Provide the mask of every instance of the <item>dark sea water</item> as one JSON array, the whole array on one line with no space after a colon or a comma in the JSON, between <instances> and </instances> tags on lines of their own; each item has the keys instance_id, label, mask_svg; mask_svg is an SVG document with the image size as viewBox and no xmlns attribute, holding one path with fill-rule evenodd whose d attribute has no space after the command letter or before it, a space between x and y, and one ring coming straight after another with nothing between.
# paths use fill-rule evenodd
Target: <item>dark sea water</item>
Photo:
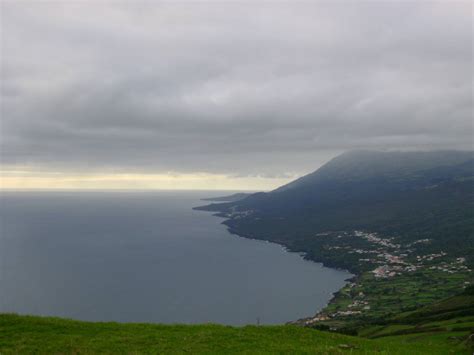
<instances>
[{"instance_id":1,"label":"dark sea water","mask_svg":"<svg viewBox=\"0 0 474 355\"><path fill-rule=\"evenodd\" d=\"M303 260L298 254L285 252L279 245L241 238L230 234L221 223L222 219L205 212L191 210L195 206L205 204L200 198L225 194L219 192L1 192L0 200L0 312L56 316L97 321L184 323L214 322L237 325L255 323L258 317L261 323L281 323L313 314L327 303L332 294L342 286L349 273L326 268L318 264Z\"/></svg>"}]
</instances>

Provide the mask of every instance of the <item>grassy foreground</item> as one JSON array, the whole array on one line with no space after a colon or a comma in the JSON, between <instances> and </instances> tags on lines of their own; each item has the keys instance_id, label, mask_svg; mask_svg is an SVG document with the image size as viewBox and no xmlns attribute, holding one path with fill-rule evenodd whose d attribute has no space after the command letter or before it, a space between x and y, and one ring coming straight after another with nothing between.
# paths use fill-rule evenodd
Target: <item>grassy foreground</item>
<instances>
[{"instance_id":1,"label":"grassy foreground","mask_svg":"<svg viewBox=\"0 0 474 355\"><path fill-rule=\"evenodd\" d=\"M333 333L324 332L292 325L274 326L259 326L233 327L209 324L203 325L176 325L101 323L85 322L54 318L0 314L0 354L17 353L159 353L300 353L335 354L345 353L366 354L433 354L464 353L463 349L457 349L442 341L426 342L417 342L416 338L406 337L371 339L366 339Z\"/></svg>"}]
</instances>

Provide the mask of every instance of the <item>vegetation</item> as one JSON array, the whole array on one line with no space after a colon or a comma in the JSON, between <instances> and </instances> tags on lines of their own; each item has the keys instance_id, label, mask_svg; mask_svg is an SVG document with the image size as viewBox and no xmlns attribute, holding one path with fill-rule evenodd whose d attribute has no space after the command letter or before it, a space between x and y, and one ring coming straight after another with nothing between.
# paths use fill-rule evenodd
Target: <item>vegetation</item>
<instances>
[{"instance_id":1,"label":"vegetation","mask_svg":"<svg viewBox=\"0 0 474 355\"><path fill-rule=\"evenodd\" d=\"M47 318L2 314L0 318L0 350L1 354L16 353L139 353L303 353L338 354L431 354L468 353L466 348L453 346L434 337L421 343L405 336L391 338L367 339L320 331L291 325L279 326L257 326L233 327L209 324L205 325L164 325L142 324L98 323L83 322L53 318Z\"/></svg>"},{"instance_id":2,"label":"vegetation","mask_svg":"<svg viewBox=\"0 0 474 355\"><path fill-rule=\"evenodd\" d=\"M389 341L397 341L400 337L404 337L405 341L413 339L421 343L437 343L450 344L453 349L463 350L468 349L473 349L474 343L473 335L474 333L474 287L470 286L463 293L423 307L411 312L402 313L382 320L372 326L360 325L356 331L358 335L374 339L378 339L383 338Z\"/></svg>"},{"instance_id":3,"label":"vegetation","mask_svg":"<svg viewBox=\"0 0 474 355\"><path fill-rule=\"evenodd\" d=\"M284 245L288 250L302 253L308 259L351 271L355 276L331 301L328 306L315 316L296 322L314 328L399 341L402 335L409 339L422 339L428 343L468 345L467 335L472 331L472 308L435 315L424 323L416 319L427 306L436 304L444 298L453 296L474 283L472 269L474 265L474 161L472 152L383 153L377 152L350 152L336 158L313 173L268 193L257 193L239 201L203 206L198 209L213 211L226 218L225 223L233 233L244 237L267 240ZM399 318L409 313L411 318Z\"/></svg>"},{"instance_id":4,"label":"vegetation","mask_svg":"<svg viewBox=\"0 0 474 355\"><path fill-rule=\"evenodd\" d=\"M474 287L469 287L463 293L412 311L403 313L369 324L362 322L339 330L359 337L330 332L330 326L322 327L324 331L294 325L233 327L212 324L198 325L180 325L97 323L9 314L0 314L0 353L143 353L257 353L378 354L470 354L473 349L472 333L474 329Z\"/></svg>"},{"instance_id":5,"label":"vegetation","mask_svg":"<svg viewBox=\"0 0 474 355\"><path fill-rule=\"evenodd\" d=\"M316 234L331 231L346 231L361 230L378 233L405 245L421 239L430 239L430 243L417 245L414 249L424 253L434 253L443 250L453 257L466 257L469 265L474 266L474 162L473 152L389 153L363 152L351 152L336 158L313 173L269 193L258 193L238 201L205 206L198 209L215 211L229 219L224 223L235 233L242 236L273 241L284 245L291 250L307 253L308 258L333 266L344 267L356 273L361 271L352 260L348 260L346 254L328 253L322 248L328 241L314 238Z\"/></svg>"},{"instance_id":6,"label":"vegetation","mask_svg":"<svg viewBox=\"0 0 474 355\"><path fill-rule=\"evenodd\" d=\"M354 281L349 283L337 293L326 308L316 316L316 320L329 315L330 320L326 320L322 323L335 327L339 326L346 327L352 324L364 324L378 321L410 311L416 310L457 293L465 287L467 282L472 283L473 277L472 272L463 270L456 272L450 273L436 269L423 268L413 272L397 275L390 278L377 278L371 273L367 272L358 277Z\"/></svg>"},{"instance_id":7,"label":"vegetation","mask_svg":"<svg viewBox=\"0 0 474 355\"><path fill-rule=\"evenodd\" d=\"M474 334L474 297L472 268L474 264L474 177L472 152L390 153L357 152L342 155L314 173L269 193L258 193L231 202L209 205L198 209L214 211L227 218L225 223L231 231L241 236L272 241L304 254L307 259L350 270L355 276L318 315L295 322L301 325L231 327L215 325L174 325L91 323L59 319L11 315L0 315L0 353L7 353L231 353L302 353L425 354L472 353Z\"/></svg>"}]
</instances>

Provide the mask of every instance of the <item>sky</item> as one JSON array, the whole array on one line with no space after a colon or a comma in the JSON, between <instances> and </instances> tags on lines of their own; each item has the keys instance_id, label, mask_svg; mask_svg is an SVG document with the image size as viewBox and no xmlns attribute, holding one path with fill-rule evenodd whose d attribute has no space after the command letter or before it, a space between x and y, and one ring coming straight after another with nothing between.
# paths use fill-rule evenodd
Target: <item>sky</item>
<instances>
[{"instance_id":1,"label":"sky","mask_svg":"<svg viewBox=\"0 0 474 355\"><path fill-rule=\"evenodd\" d=\"M269 190L316 169L334 156L352 149L395 150L422 150L473 149L473 4L469 1L332 1L294 2L246 1L237 2L85 1L15 1L1 0L1 24L0 189L45 188L89 189L94 188Z\"/></svg>"}]
</instances>

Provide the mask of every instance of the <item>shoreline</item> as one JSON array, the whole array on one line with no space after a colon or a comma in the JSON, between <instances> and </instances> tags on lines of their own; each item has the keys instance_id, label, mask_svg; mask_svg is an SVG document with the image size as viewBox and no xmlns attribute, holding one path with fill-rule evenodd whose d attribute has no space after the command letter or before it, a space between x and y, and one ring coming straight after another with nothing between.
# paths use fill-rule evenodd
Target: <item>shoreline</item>
<instances>
[{"instance_id":1,"label":"shoreline","mask_svg":"<svg viewBox=\"0 0 474 355\"><path fill-rule=\"evenodd\" d=\"M221 212L217 213L213 213L214 211L203 210L192 208L196 210L206 212L211 212L212 216L224 219L221 223L227 227L227 231L231 234L241 238L275 244L281 247L285 252L297 254L304 260L310 262L318 264L325 268L348 273L352 275L344 280L344 284L336 291L331 293L331 297L325 305L313 315L311 315L284 323L285 324L304 325L307 320L315 318L329 306L333 302L334 302L337 296L348 284L357 280L361 275L357 273L354 273L347 269L329 265L322 260L317 260L307 257L307 253L305 252L290 250L292 249L284 244L272 241L238 233L235 229L226 224L227 221L232 220L228 216Z\"/></svg>"},{"instance_id":2,"label":"shoreline","mask_svg":"<svg viewBox=\"0 0 474 355\"><path fill-rule=\"evenodd\" d=\"M239 237L256 241L263 241L269 243L275 244L281 246L285 252L297 254L301 256L303 260L321 265L322 267L338 271L350 273L352 276L348 278L344 279L344 284L336 291L331 293L331 297L325 305L313 315L309 315L305 317L294 320L288 321L285 324L304 325L306 321L312 319L316 317L327 308L330 304L334 302L337 296L348 284L357 280L361 276L353 273L346 269L335 267L329 266L322 261L309 258L297 251L292 251L291 249L284 245L276 242L244 236L232 230L228 226L228 231L233 235L235 235Z\"/></svg>"}]
</instances>

